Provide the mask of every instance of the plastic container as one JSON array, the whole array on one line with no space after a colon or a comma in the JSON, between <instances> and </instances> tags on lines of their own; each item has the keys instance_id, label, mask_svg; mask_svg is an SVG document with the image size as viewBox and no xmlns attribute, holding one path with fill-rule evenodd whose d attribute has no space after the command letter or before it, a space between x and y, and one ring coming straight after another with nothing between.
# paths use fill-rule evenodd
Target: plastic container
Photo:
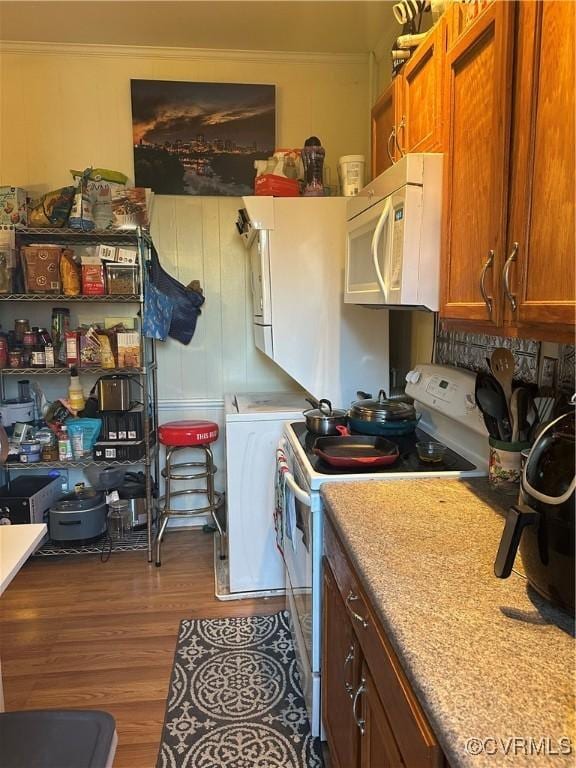
<instances>
[{"instance_id":1,"label":"plastic container","mask_svg":"<svg viewBox=\"0 0 576 768\"><path fill-rule=\"evenodd\" d=\"M83 391L76 368L72 367L71 372L70 383L68 393L71 408L77 412L83 410L85 406L85 400Z\"/></svg>"},{"instance_id":2,"label":"plastic container","mask_svg":"<svg viewBox=\"0 0 576 768\"><path fill-rule=\"evenodd\" d=\"M339 158L338 168L342 196L356 196L364 186L365 158L363 155L347 155Z\"/></svg>"}]
</instances>

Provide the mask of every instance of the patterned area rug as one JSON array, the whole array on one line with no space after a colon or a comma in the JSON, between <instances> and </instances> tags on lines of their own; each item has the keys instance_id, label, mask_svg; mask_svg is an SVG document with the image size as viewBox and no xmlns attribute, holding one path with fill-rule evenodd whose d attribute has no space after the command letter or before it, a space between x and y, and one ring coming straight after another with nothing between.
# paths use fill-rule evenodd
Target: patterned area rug
<instances>
[{"instance_id":1,"label":"patterned area rug","mask_svg":"<svg viewBox=\"0 0 576 768\"><path fill-rule=\"evenodd\" d=\"M219 619L184 620L181 624L173 669L157 768L322 768L320 740L312 738L299 683L295 658L286 611L269 616Z\"/></svg>"}]
</instances>

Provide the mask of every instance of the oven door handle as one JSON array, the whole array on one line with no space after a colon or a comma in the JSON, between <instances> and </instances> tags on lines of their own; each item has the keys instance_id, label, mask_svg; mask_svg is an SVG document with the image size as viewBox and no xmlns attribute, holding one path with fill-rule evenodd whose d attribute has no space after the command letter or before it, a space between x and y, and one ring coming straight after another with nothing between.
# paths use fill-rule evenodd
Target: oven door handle
<instances>
[{"instance_id":1,"label":"oven door handle","mask_svg":"<svg viewBox=\"0 0 576 768\"><path fill-rule=\"evenodd\" d=\"M292 491L297 499L303 504L308 507L311 507L311 499L310 495L301 488L297 483L293 475L288 471L286 471L283 476L285 482Z\"/></svg>"},{"instance_id":2,"label":"oven door handle","mask_svg":"<svg viewBox=\"0 0 576 768\"><path fill-rule=\"evenodd\" d=\"M311 507L311 496L299 486L290 470L290 466L285 455L285 448L286 444L284 440L281 440L276 453L278 467L284 482L285 482L294 494L295 497L303 504L308 507Z\"/></svg>"}]
</instances>

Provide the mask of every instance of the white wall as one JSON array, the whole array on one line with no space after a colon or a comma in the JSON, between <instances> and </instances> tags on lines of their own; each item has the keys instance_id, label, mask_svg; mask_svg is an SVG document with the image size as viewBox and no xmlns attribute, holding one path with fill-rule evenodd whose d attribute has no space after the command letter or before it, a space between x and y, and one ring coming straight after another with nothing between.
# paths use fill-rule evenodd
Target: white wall
<instances>
[{"instance_id":1,"label":"white wall","mask_svg":"<svg viewBox=\"0 0 576 768\"><path fill-rule=\"evenodd\" d=\"M370 106L368 56L239 52L20 43L3 43L0 49L0 185L22 186L35 195L72 182L68 171L92 165L123 171L133 179L130 78L222 82L275 83L277 102L277 147L299 147L311 133L319 136L327 152L326 161L334 184L338 157L345 154L368 154L368 115ZM235 198L156 196L152 232L164 267L185 283L199 278L207 297L193 340L187 348L169 339L159 350L160 422L178 418L211 418L223 427L223 394L236 391L276 391L294 389L294 383L253 346L250 322L250 301L246 254L234 226L239 200ZM224 437L217 442L216 459L219 468L218 487L224 487Z\"/></svg>"}]
</instances>

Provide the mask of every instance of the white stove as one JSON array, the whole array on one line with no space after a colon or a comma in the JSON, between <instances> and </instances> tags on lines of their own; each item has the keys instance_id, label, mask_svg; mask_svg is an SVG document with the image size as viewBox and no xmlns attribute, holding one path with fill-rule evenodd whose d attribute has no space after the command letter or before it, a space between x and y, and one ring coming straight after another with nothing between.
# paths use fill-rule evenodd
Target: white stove
<instances>
[{"instance_id":1,"label":"white stove","mask_svg":"<svg viewBox=\"0 0 576 768\"><path fill-rule=\"evenodd\" d=\"M317 436L307 432L304 422L286 422L277 453L285 484L285 501L282 513L282 542L285 567L287 605L303 691L314 736L320 736L321 624L321 563L323 543L323 514L320 488L326 482L383 481L438 477L456 480L460 478L488 475L488 435L474 396L475 374L462 369L422 364L407 375L406 393L415 399L416 410L421 416L416 434L387 438L398 443L400 457L394 464L361 472L327 466L312 450ZM419 463L414 444L419 440L432 439L446 445L448 449L442 464L432 466Z\"/></svg>"}]
</instances>

